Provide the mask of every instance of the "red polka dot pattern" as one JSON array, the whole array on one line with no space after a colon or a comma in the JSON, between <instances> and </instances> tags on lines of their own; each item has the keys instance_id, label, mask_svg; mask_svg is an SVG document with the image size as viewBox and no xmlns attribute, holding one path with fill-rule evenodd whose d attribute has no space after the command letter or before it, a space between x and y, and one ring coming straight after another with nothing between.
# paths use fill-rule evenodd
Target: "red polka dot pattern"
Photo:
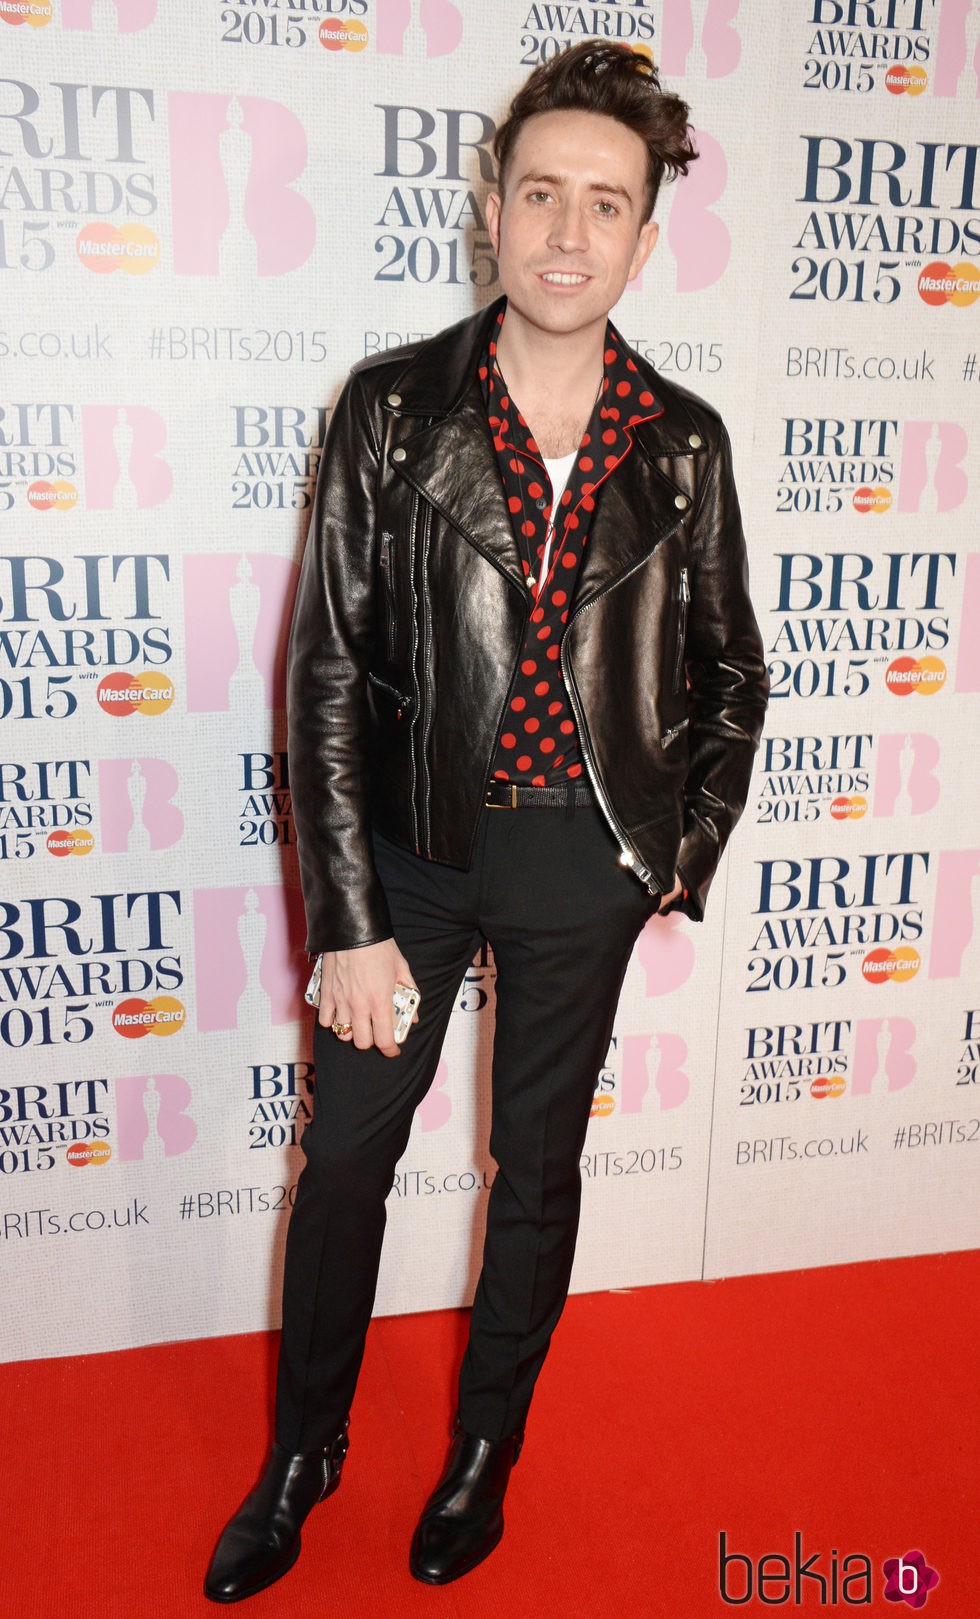
<instances>
[{"instance_id":1,"label":"red polka dot pattern","mask_svg":"<svg viewBox=\"0 0 980 1619\"><path fill-rule=\"evenodd\" d=\"M632 449L631 427L661 413L662 407L648 390L640 388L640 378L617 332L607 326L603 385L561 501L553 539L549 575L535 587L522 654L509 705L508 716L521 715L522 746L533 751L519 752L512 716L503 724L491 770L493 778L549 787L584 775L575 723L559 663L570 600L588 540L588 525L599 487ZM496 338L505 315L502 311L479 372L505 494L526 576L538 574L555 496L536 443L515 402L506 394L495 366ZM584 451L602 443L601 457Z\"/></svg>"}]
</instances>

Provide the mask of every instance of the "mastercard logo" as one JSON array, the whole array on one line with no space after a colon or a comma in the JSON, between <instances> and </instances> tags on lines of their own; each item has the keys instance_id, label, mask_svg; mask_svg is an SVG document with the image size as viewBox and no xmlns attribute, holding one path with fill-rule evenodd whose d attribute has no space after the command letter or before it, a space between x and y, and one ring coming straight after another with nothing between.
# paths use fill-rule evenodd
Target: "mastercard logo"
<instances>
[{"instance_id":1,"label":"mastercard logo","mask_svg":"<svg viewBox=\"0 0 980 1619\"><path fill-rule=\"evenodd\" d=\"M914 692L924 695L932 695L943 688L947 675L947 669L942 660L933 656L925 656L919 659L906 656L894 660L887 669L885 678L887 688L893 695L906 696Z\"/></svg>"},{"instance_id":2,"label":"mastercard logo","mask_svg":"<svg viewBox=\"0 0 980 1619\"><path fill-rule=\"evenodd\" d=\"M590 1110L590 1117L607 1117L615 1111L615 1099L613 1095L605 1093L594 1098Z\"/></svg>"},{"instance_id":3,"label":"mastercard logo","mask_svg":"<svg viewBox=\"0 0 980 1619\"><path fill-rule=\"evenodd\" d=\"M47 850L53 855L60 857L89 855L94 847L94 835L90 830L68 827L52 831L46 841Z\"/></svg>"},{"instance_id":4,"label":"mastercard logo","mask_svg":"<svg viewBox=\"0 0 980 1619\"><path fill-rule=\"evenodd\" d=\"M877 984L888 982L907 982L917 974L922 961L918 951L908 946L900 946L893 950L879 948L871 951L862 961L862 972L866 981Z\"/></svg>"},{"instance_id":5,"label":"mastercard logo","mask_svg":"<svg viewBox=\"0 0 980 1619\"><path fill-rule=\"evenodd\" d=\"M839 821L861 819L867 812L868 806L867 799L862 795L849 796L839 796L832 801L829 807L831 817Z\"/></svg>"},{"instance_id":6,"label":"mastercard logo","mask_svg":"<svg viewBox=\"0 0 980 1619\"><path fill-rule=\"evenodd\" d=\"M159 238L148 227L134 223L127 223L119 227L107 222L93 222L83 227L76 237L76 254L85 267L98 273L106 274L121 270L130 275L145 275L159 263L160 250Z\"/></svg>"},{"instance_id":7,"label":"mastercard logo","mask_svg":"<svg viewBox=\"0 0 980 1619\"><path fill-rule=\"evenodd\" d=\"M59 480L53 483L39 479L28 487L28 504L36 511L45 512L55 509L64 511L72 509L77 503L78 491L75 485L65 480Z\"/></svg>"},{"instance_id":8,"label":"mastercard logo","mask_svg":"<svg viewBox=\"0 0 980 1619\"><path fill-rule=\"evenodd\" d=\"M102 678L97 689L97 696L100 707L106 712L117 717L123 717L136 712L153 715L165 712L174 702L175 688L169 678L158 673L145 672L138 677L118 670Z\"/></svg>"},{"instance_id":9,"label":"mastercard logo","mask_svg":"<svg viewBox=\"0 0 980 1619\"><path fill-rule=\"evenodd\" d=\"M885 77L885 87L893 95L907 94L913 96L921 95L928 85L928 75L924 69L916 65L904 65L894 64L888 71Z\"/></svg>"},{"instance_id":10,"label":"mastercard logo","mask_svg":"<svg viewBox=\"0 0 980 1619\"><path fill-rule=\"evenodd\" d=\"M126 1038L139 1039L147 1035L168 1036L177 1032L185 1025L186 1013L183 1003L170 996L159 996L149 1000L134 996L119 1004L112 1013L112 1026L116 1032Z\"/></svg>"},{"instance_id":11,"label":"mastercard logo","mask_svg":"<svg viewBox=\"0 0 980 1619\"><path fill-rule=\"evenodd\" d=\"M838 1097L846 1092L846 1080L843 1076L835 1074L828 1076L821 1076L813 1080L809 1088L811 1096L820 1099Z\"/></svg>"},{"instance_id":12,"label":"mastercard logo","mask_svg":"<svg viewBox=\"0 0 980 1619\"><path fill-rule=\"evenodd\" d=\"M935 261L922 269L919 274L917 288L920 298L929 305L939 306L949 304L959 307L967 307L973 304L980 295L980 269L964 260L952 267L944 261Z\"/></svg>"},{"instance_id":13,"label":"mastercard logo","mask_svg":"<svg viewBox=\"0 0 980 1619\"><path fill-rule=\"evenodd\" d=\"M863 514L870 512L881 513L888 511L892 504L892 496L890 490L883 486L870 487L863 486L854 492L853 501L853 506L856 511Z\"/></svg>"},{"instance_id":14,"label":"mastercard logo","mask_svg":"<svg viewBox=\"0 0 980 1619\"><path fill-rule=\"evenodd\" d=\"M111 1149L108 1143L104 1141L90 1141L86 1142L75 1142L69 1145L66 1151L66 1161L76 1167L85 1167L89 1165L103 1165L108 1162L111 1156Z\"/></svg>"},{"instance_id":15,"label":"mastercard logo","mask_svg":"<svg viewBox=\"0 0 980 1619\"><path fill-rule=\"evenodd\" d=\"M24 24L36 28L44 27L51 21L53 13L53 0L0 0L0 19L13 26Z\"/></svg>"},{"instance_id":16,"label":"mastercard logo","mask_svg":"<svg viewBox=\"0 0 980 1619\"><path fill-rule=\"evenodd\" d=\"M321 23L318 33L319 41L324 48L333 52L344 50L355 52L363 51L368 42L368 33L364 24L358 20L341 21L335 18L328 18Z\"/></svg>"}]
</instances>

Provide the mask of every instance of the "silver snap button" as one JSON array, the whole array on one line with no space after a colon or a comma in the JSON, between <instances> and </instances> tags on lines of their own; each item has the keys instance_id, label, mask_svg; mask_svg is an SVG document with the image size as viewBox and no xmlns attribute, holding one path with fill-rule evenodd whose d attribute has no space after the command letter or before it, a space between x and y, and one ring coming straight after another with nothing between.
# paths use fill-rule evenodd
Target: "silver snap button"
<instances>
[{"instance_id":1,"label":"silver snap button","mask_svg":"<svg viewBox=\"0 0 980 1619\"><path fill-rule=\"evenodd\" d=\"M690 435L689 436L688 440L689 446L693 449L698 449L702 447L703 441L700 435L695 433Z\"/></svg>"},{"instance_id":2,"label":"silver snap button","mask_svg":"<svg viewBox=\"0 0 980 1619\"><path fill-rule=\"evenodd\" d=\"M687 508L690 502L687 496L680 492L675 498L674 503L676 508L683 511Z\"/></svg>"},{"instance_id":3,"label":"silver snap button","mask_svg":"<svg viewBox=\"0 0 980 1619\"><path fill-rule=\"evenodd\" d=\"M392 393L387 396L387 403L392 407L397 408L402 402L400 394Z\"/></svg>"},{"instance_id":4,"label":"silver snap button","mask_svg":"<svg viewBox=\"0 0 980 1619\"><path fill-rule=\"evenodd\" d=\"M403 447L397 447L391 451L391 461L401 464L406 458L407 453Z\"/></svg>"}]
</instances>

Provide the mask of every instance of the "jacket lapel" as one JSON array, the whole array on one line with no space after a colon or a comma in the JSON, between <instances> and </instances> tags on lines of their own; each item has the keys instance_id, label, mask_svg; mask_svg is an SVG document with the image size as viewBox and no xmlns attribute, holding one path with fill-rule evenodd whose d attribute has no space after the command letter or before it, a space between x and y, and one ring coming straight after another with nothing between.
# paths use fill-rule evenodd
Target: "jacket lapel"
<instances>
[{"instance_id":1,"label":"jacket lapel","mask_svg":"<svg viewBox=\"0 0 980 1619\"><path fill-rule=\"evenodd\" d=\"M573 595L573 609L581 608L612 582L627 573L653 551L683 521L684 513L675 503L682 491L651 462L639 443L635 443L619 468L605 482L598 497ZM651 422L648 432L657 425Z\"/></svg>"},{"instance_id":2,"label":"jacket lapel","mask_svg":"<svg viewBox=\"0 0 980 1619\"><path fill-rule=\"evenodd\" d=\"M408 361L386 402L395 415L390 442L405 454L390 464L470 543L526 595L523 574L476 370L503 301L499 299L485 309L437 335Z\"/></svg>"},{"instance_id":3,"label":"jacket lapel","mask_svg":"<svg viewBox=\"0 0 980 1619\"><path fill-rule=\"evenodd\" d=\"M483 401L475 381L451 414L415 431L411 437L398 437L405 454L396 470L480 552L526 594L523 572Z\"/></svg>"}]
</instances>

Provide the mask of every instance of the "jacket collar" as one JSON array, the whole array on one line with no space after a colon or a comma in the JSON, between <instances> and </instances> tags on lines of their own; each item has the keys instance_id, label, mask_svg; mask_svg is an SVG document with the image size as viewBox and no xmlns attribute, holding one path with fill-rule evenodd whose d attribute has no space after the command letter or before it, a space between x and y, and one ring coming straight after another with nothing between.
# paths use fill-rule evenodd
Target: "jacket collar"
<instances>
[{"instance_id":1,"label":"jacket collar","mask_svg":"<svg viewBox=\"0 0 980 1619\"><path fill-rule=\"evenodd\" d=\"M476 373L494 325L506 302L502 296L484 309L441 331L416 349L398 374L391 391L399 397L398 414L438 418L448 417L459 409L466 395L476 389ZM685 455L703 447L698 423L679 394L664 390L663 381L641 357L635 356L638 366L666 407L661 415L637 425L633 434L651 457ZM616 335L624 349L633 354L617 330ZM692 437L700 441L692 446Z\"/></svg>"},{"instance_id":2,"label":"jacket collar","mask_svg":"<svg viewBox=\"0 0 980 1619\"><path fill-rule=\"evenodd\" d=\"M527 596L523 570L501 481L477 370L504 300L499 301L438 334L412 353L396 376L384 400L385 409L399 419L392 433L404 455L392 467ZM681 489L671 476L670 458L705 452L699 424L680 395L664 387L652 369L637 356L638 367L665 406L662 413L631 428L642 454L629 454L616 474L607 480L590 527L589 542L573 595L578 608L644 558L682 522Z\"/></svg>"}]
</instances>

